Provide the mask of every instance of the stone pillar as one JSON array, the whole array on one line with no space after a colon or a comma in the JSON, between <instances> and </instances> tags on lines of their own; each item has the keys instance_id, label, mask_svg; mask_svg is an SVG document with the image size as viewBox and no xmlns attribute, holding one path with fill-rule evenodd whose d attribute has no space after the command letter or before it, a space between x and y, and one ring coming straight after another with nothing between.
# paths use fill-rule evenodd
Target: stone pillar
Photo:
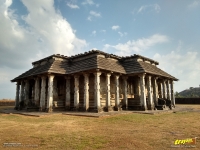
<instances>
[{"instance_id":1,"label":"stone pillar","mask_svg":"<svg viewBox=\"0 0 200 150\"><path fill-rule=\"evenodd\" d=\"M101 73L102 72L98 71L94 73L95 77L95 87L94 85L95 93L94 95L95 105L97 109L97 112L101 112L102 110L100 102L100 77Z\"/></svg>"},{"instance_id":2,"label":"stone pillar","mask_svg":"<svg viewBox=\"0 0 200 150\"><path fill-rule=\"evenodd\" d=\"M159 85L160 89L159 87L160 91L160 97L158 98L164 98L163 93L163 85L160 81Z\"/></svg>"},{"instance_id":3,"label":"stone pillar","mask_svg":"<svg viewBox=\"0 0 200 150\"><path fill-rule=\"evenodd\" d=\"M106 108L108 112L111 111L112 111L112 109L110 105L110 78L111 74L109 73L107 73L106 76L106 91L107 89L106 98Z\"/></svg>"},{"instance_id":4,"label":"stone pillar","mask_svg":"<svg viewBox=\"0 0 200 150\"><path fill-rule=\"evenodd\" d=\"M127 78L129 77L124 76L123 79L123 83L124 87L123 92L124 97L123 104L124 105L126 110L128 110L128 105L127 92Z\"/></svg>"},{"instance_id":5,"label":"stone pillar","mask_svg":"<svg viewBox=\"0 0 200 150\"><path fill-rule=\"evenodd\" d=\"M166 99L167 98L166 95L166 83L165 82L167 81L163 80L162 84L163 88L163 98Z\"/></svg>"},{"instance_id":6,"label":"stone pillar","mask_svg":"<svg viewBox=\"0 0 200 150\"><path fill-rule=\"evenodd\" d=\"M29 106L28 105L29 99L29 91L30 85L29 84L29 80L25 80L25 107Z\"/></svg>"},{"instance_id":7,"label":"stone pillar","mask_svg":"<svg viewBox=\"0 0 200 150\"><path fill-rule=\"evenodd\" d=\"M115 110L119 111L120 109L121 111L121 108L119 100L119 75L115 75Z\"/></svg>"},{"instance_id":8,"label":"stone pillar","mask_svg":"<svg viewBox=\"0 0 200 150\"><path fill-rule=\"evenodd\" d=\"M19 106L19 94L20 88L19 81L17 81L16 86L16 91L15 104L15 108L13 108L17 110Z\"/></svg>"},{"instance_id":9,"label":"stone pillar","mask_svg":"<svg viewBox=\"0 0 200 150\"><path fill-rule=\"evenodd\" d=\"M151 81L151 76L147 76L147 83L148 97L149 105L149 109L152 110L154 109L154 105L152 95Z\"/></svg>"},{"instance_id":10,"label":"stone pillar","mask_svg":"<svg viewBox=\"0 0 200 150\"><path fill-rule=\"evenodd\" d=\"M169 85L169 80L166 81L167 91L167 99L170 100L170 96Z\"/></svg>"},{"instance_id":11,"label":"stone pillar","mask_svg":"<svg viewBox=\"0 0 200 150\"><path fill-rule=\"evenodd\" d=\"M65 106L66 110L70 110L70 101L71 97L70 96L70 77L65 77L66 81L66 93L65 102Z\"/></svg>"},{"instance_id":12,"label":"stone pillar","mask_svg":"<svg viewBox=\"0 0 200 150\"><path fill-rule=\"evenodd\" d=\"M174 92L174 88L173 84L174 84L172 79L171 84L171 97L172 105L175 109L175 99Z\"/></svg>"},{"instance_id":13,"label":"stone pillar","mask_svg":"<svg viewBox=\"0 0 200 150\"><path fill-rule=\"evenodd\" d=\"M74 78L74 83L75 81L74 86L75 84L74 91L74 110L78 111L79 109L79 75L75 75Z\"/></svg>"},{"instance_id":14,"label":"stone pillar","mask_svg":"<svg viewBox=\"0 0 200 150\"><path fill-rule=\"evenodd\" d=\"M45 101L46 87L46 76L42 76L41 79L42 79L41 88L40 101L40 111L45 111Z\"/></svg>"},{"instance_id":15,"label":"stone pillar","mask_svg":"<svg viewBox=\"0 0 200 150\"><path fill-rule=\"evenodd\" d=\"M25 82L21 81L21 85L20 94L19 105L19 109L22 109L23 105L22 103L24 102L24 83Z\"/></svg>"},{"instance_id":16,"label":"stone pillar","mask_svg":"<svg viewBox=\"0 0 200 150\"><path fill-rule=\"evenodd\" d=\"M48 83L48 89L47 104L47 110L45 111L50 112L52 112L53 108L53 83L54 75L50 75L52 74L48 75L48 80L49 78Z\"/></svg>"},{"instance_id":17,"label":"stone pillar","mask_svg":"<svg viewBox=\"0 0 200 150\"><path fill-rule=\"evenodd\" d=\"M40 88L39 80L40 80L38 76L36 79L35 77L35 94L34 92L35 96L34 94L35 105L38 106L39 106L39 101L40 91L39 87Z\"/></svg>"},{"instance_id":18,"label":"stone pillar","mask_svg":"<svg viewBox=\"0 0 200 150\"><path fill-rule=\"evenodd\" d=\"M89 110L89 74L85 73L84 76L84 110L87 111Z\"/></svg>"},{"instance_id":19,"label":"stone pillar","mask_svg":"<svg viewBox=\"0 0 200 150\"><path fill-rule=\"evenodd\" d=\"M157 77L154 77L153 80L153 93L154 105L157 106L158 104L158 95L157 82Z\"/></svg>"},{"instance_id":20,"label":"stone pillar","mask_svg":"<svg viewBox=\"0 0 200 150\"><path fill-rule=\"evenodd\" d=\"M141 89L140 96L140 102L142 109L143 110L147 110L146 100L145 89L145 73L140 75L139 74L140 80L140 91Z\"/></svg>"},{"instance_id":21,"label":"stone pillar","mask_svg":"<svg viewBox=\"0 0 200 150\"><path fill-rule=\"evenodd\" d=\"M25 101L28 101L29 99L29 80L25 80L25 96L24 94L25 98Z\"/></svg>"}]
</instances>

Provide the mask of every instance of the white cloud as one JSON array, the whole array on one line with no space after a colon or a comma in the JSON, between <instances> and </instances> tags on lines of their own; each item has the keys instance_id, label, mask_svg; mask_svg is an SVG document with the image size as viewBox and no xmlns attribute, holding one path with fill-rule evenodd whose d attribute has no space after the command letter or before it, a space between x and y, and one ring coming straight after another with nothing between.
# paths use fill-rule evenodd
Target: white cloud
<instances>
[{"instance_id":1,"label":"white cloud","mask_svg":"<svg viewBox=\"0 0 200 150\"><path fill-rule=\"evenodd\" d=\"M123 32L118 32L118 34L122 37L127 35L127 32L121 33Z\"/></svg>"},{"instance_id":2,"label":"white cloud","mask_svg":"<svg viewBox=\"0 0 200 150\"><path fill-rule=\"evenodd\" d=\"M89 17L88 15L87 20L92 21L92 17L90 15Z\"/></svg>"},{"instance_id":3,"label":"white cloud","mask_svg":"<svg viewBox=\"0 0 200 150\"><path fill-rule=\"evenodd\" d=\"M79 6L71 3L67 3L67 6L73 9L79 9Z\"/></svg>"},{"instance_id":4,"label":"white cloud","mask_svg":"<svg viewBox=\"0 0 200 150\"><path fill-rule=\"evenodd\" d=\"M198 7L200 3L200 1L194 0L196 1L194 1L190 4L187 6L191 9Z\"/></svg>"},{"instance_id":5,"label":"white cloud","mask_svg":"<svg viewBox=\"0 0 200 150\"><path fill-rule=\"evenodd\" d=\"M94 4L93 0L86 0L81 4L86 5L94 5L95 3Z\"/></svg>"},{"instance_id":6,"label":"white cloud","mask_svg":"<svg viewBox=\"0 0 200 150\"><path fill-rule=\"evenodd\" d=\"M106 33L106 30L102 30L99 32Z\"/></svg>"},{"instance_id":7,"label":"white cloud","mask_svg":"<svg viewBox=\"0 0 200 150\"><path fill-rule=\"evenodd\" d=\"M96 36L96 31L94 31L96 30L92 31L92 35L95 36Z\"/></svg>"},{"instance_id":8,"label":"white cloud","mask_svg":"<svg viewBox=\"0 0 200 150\"><path fill-rule=\"evenodd\" d=\"M90 15L94 16L95 17L101 17L101 14L94 11L90 11Z\"/></svg>"},{"instance_id":9,"label":"white cloud","mask_svg":"<svg viewBox=\"0 0 200 150\"><path fill-rule=\"evenodd\" d=\"M113 31L114 30L117 30L121 27L117 25L115 25L111 27Z\"/></svg>"},{"instance_id":10,"label":"white cloud","mask_svg":"<svg viewBox=\"0 0 200 150\"><path fill-rule=\"evenodd\" d=\"M125 55L130 55L134 52L140 52L149 48L157 44L167 42L169 41L169 38L167 36L158 34L155 34L148 38L145 38L139 39L135 41L136 40L129 41L125 43L119 43L116 45L110 45L108 44L104 45L104 50L108 49L109 48L115 48L113 49L117 50L116 54L124 56Z\"/></svg>"},{"instance_id":11,"label":"white cloud","mask_svg":"<svg viewBox=\"0 0 200 150\"><path fill-rule=\"evenodd\" d=\"M16 11L12 10L10 7L12 3L12 0L0 0L0 25L1 23L0 32L0 40L0 78L6 82L0 81L0 89L2 85L10 87L10 80L19 75L25 71L31 68L31 62L42 58L50 55L59 53L65 55L70 55L82 52L87 45L87 43L85 40L77 38L74 31L71 26L54 7L54 1L52 0L45 1L37 0L31 1L23 0L21 1L26 8L28 13L23 16L19 16ZM23 23L19 24L18 18L23 18ZM6 90L2 90L3 94ZM14 94L14 90L12 93ZM2 93L0 93L1 97Z\"/></svg>"},{"instance_id":12,"label":"white cloud","mask_svg":"<svg viewBox=\"0 0 200 150\"><path fill-rule=\"evenodd\" d=\"M101 13L96 12L94 11L90 11L90 14L87 18L87 20L92 21L93 17L101 17Z\"/></svg>"},{"instance_id":13,"label":"white cloud","mask_svg":"<svg viewBox=\"0 0 200 150\"><path fill-rule=\"evenodd\" d=\"M142 6L138 9L137 13L141 13L148 9L151 11L153 10L157 12L158 13L159 13L161 9L159 5L158 4L154 4L152 5L146 5Z\"/></svg>"},{"instance_id":14,"label":"white cloud","mask_svg":"<svg viewBox=\"0 0 200 150\"><path fill-rule=\"evenodd\" d=\"M199 79L200 70L199 63L200 65L200 61L197 55L198 55L198 53L190 50L189 51L183 54L182 54L179 52L175 51L171 51L169 54L165 55L161 55L158 53L155 54L153 58L155 60L159 62L159 66L158 67L162 69L172 75L179 79L179 81L175 83L175 91L179 91L179 92L190 87L196 87L200 84L197 81L197 79Z\"/></svg>"}]
</instances>

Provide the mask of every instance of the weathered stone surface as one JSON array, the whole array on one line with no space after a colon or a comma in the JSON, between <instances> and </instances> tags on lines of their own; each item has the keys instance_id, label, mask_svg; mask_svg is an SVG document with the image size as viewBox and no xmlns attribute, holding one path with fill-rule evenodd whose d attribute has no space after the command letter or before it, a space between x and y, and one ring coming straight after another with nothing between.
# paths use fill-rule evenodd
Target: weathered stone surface
<instances>
[{"instance_id":1,"label":"weathered stone surface","mask_svg":"<svg viewBox=\"0 0 200 150\"><path fill-rule=\"evenodd\" d=\"M42 76L41 79L42 79L41 88L40 102L40 111L45 111L45 101L46 97L45 99L46 91L46 76Z\"/></svg>"},{"instance_id":2,"label":"weathered stone surface","mask_svg":"<svg viewBox=\"0 0 200 150\"><path fill-rule=\"evenodd\" d=\"M146 100L145 87L145 82L144 77L145 79L145 74L141 74L140 76L139 74L140 80L140 87L141 93L140 98L140 102L142 109L143 110L147 110Z\"/></svg>"},{"instance_id":3,"label":"weathered stone surface","mask_svg":"<svg viewBox=\"0 0 200 150\"><path fill-rule=\"evenodd\" d=\"M92 51L87 53L69 57L61 56L63 55L53 55L33 63L34 68L33 68L12 80L12 82L18 82L16 89L16 109L18 105L20 109L26 106L40 106L40 110L50 112L54 109L60 109L80 111L86 111L93 110L97 112L106 111L112 111L114 110L119 111L122 109L128 109L130 104L134 106L131 108L136 108L144 110L148 109L155 109L154 105L158 106L158 97L166 99L166 101L170 99L173 106L175 106L173 83L172 82L177 80L177 79L158 68L158 62L139 55L135 55L128 57L121 57L111 54L112 55L99 51ZM19 86L19 82L21 82L21 86Z\"/></svg>"}]
</instances>

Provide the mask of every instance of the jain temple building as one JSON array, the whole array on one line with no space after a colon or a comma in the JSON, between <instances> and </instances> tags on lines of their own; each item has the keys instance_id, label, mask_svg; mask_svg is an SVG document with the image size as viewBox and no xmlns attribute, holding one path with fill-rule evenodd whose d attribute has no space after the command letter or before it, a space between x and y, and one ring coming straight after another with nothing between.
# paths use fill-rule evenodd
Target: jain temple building
<instances>
[{"instance_id":1,"label":"jain temple building","mask_svg":"<svg viewBox=\"0 0 200 150\"><path fill-rule=\"evenodd\" d=\"M70 57L58 54L55 54L32 63L33 67L29 70L10 81L12 82L16 82L16 99L15 109L19 110L40 111L44 111L49 112L62 110L63 111L84 111L99 112L106 111L104 112L129 110L139 110L143 111L148 110L161 110L172 109L175 107L174 86L173 87L174 81L178 81L178 79L158 68L159 63L156 61L137 54L125 57L122 57L96 50L93 50Z\"/></svg>"}]
</instances>

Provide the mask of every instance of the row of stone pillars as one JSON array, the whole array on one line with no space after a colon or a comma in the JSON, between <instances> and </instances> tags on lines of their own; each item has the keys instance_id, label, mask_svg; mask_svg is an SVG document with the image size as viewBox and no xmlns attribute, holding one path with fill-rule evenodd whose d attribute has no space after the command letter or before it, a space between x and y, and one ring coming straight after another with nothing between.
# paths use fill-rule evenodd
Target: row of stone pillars
<instances>
[{"instance_id":1,"label":"row of stone pillars","mask_svg":"<svg viewBox=\"0 0 200 150\"><path fill-rule=\"evenodd\" d=\"M101 72L99 71L94 73L95 78L94 79L94 100L95 104L94 104L98 112L102 110L100 99L100 78ZM85 73L84 76L84 104L83 106L85 111L88 111L89 109L89 74ZM78 110L79 108L79 75L74 75L74 104L75 110ZM111 74L107 72L106 77L106 87L107 91L106 98L106 107L107 111L109 111L113 108L111 108L110 99L110 78ZM114 75L115 77L115 99L115 110L120 110L121 108L119 100L119 75ZM66 108L69 109L70 109L70 77L66 77ZM127 108L127 86L127 77L122 78L124 79L124 104Z\"/></svg>"},{"instance_id":2,"label":"row of stone pillars","mask_svg":"<svg viewBox=\"0 0 200 150\"><path fill-rule=\"evenodd\" d=\"M146 76L147 80L147 86L148 100L150 104L150 109L153 110L158 104L158 96L157 81L158 77L153 77L153 78L149 75ZM173 80L170 80L172 81L165 79L161 80L164 81L160 84L161 88L161 98L171 100L171 104L175 107L175 100L174 93ZM141 94L140 99L141 105L145 111L147 108L146 100L145 87L145 75L147 74L142 74L138 76L140 77L140 82ZM170 95L169 84L171 84L171 98ZM153 96L152 94L151 83L153 83ZM166 89L167 86L167 91Z\"/></svg>"},{"instance_id":3,"label":"row of stone pillars","mask_svg":"<svg viewBox=\"0 0 200 150\"><path fill-rule=\"evenodd\" d=\"M48 89L47 102L47 106L45 106L46 92L46 80L47 76L42 76L36 78L34 78L35 82L34 95L34 105L38 105L40 106L40 110L43 111L46 109L46 111L51 111L52 107L53 99L53 83L54 75L48 75ZM20 109L18 108L22 107L22 101L24 106L28 107L29 99L29 90L30 86L29 84L29 80L22 80L17 82L16 91L16 96L15 101L16 99L15 108L16 109ZM40 78L41 77L41 90L40 87Z\"/></svg>"},{"instance_id":4,"label":"row of stone pillars","mask_svg":"<svg viewBox=\"0 0 200 150\"><path fill-rule=\"evenodd\" d=\"M49 112L53 111L52 110L53 104L53 83L54 75L50 74L49 76L48 74L48 83L47 106L45 106L46 88L46 80L47 76L42 76L36 78L35 79L35 85L34 100L36 104L39 104L41 112L45 110ZM159 105L157 103L158 94L157 83L157 77L152 77L148 75L147 78L147 82L148 98L150 105L150 109L154 109L155 105ZM124 97L123 104L120 104L119 99L119 75L114 75L115 79L115 110L121 110L121 106L124 105L126 110L128 108L127 95L127 76L123 76L123 93ZM21 89L20 86L20 82L17 82L16 91L16 102L15 106L17 109L21 101L28 101L29 91L29 83L28 79L23 81L21 81ZM94 73L95 78L94 89L94 98L95 106L98 112L101 111L100 94L100 77L101 73L102 72L98 71ZM141 74L140 76L139 74L140 80L140 104L144 110L147 110L146 98L145 89L145 75L147 74ZM84 104L83 106L86 112L89 108L89 75L88 73L84 73ZM79 76L81 75L74 75L74 109L77 110L79 109ZM110 96L110 78L111 74L110 73L106 73L106 87L107 91L106 98L106 107L107 111L111 111ZM70 110L70 99L71 101L70 92L70 78L68 75L66 78L65 76L66 82L66 93L65 106L67 110ZM170 99L169 88L169 80L163 80L163 92L160 93L164 93L162 98ZM172 105L176 106L175 105L174 95L173 88L173 81L171 81L171 97ZM165 82L167 82L167 97L165 93L166 89ZM152 92L151 85L151 81L152 79L153 87L153 95ZM41 90L40 87L40 77L41 77L42 80L41 85ZM24 81L25 81L25 85L24 86Z\"/></svg>"}]
</instances>

